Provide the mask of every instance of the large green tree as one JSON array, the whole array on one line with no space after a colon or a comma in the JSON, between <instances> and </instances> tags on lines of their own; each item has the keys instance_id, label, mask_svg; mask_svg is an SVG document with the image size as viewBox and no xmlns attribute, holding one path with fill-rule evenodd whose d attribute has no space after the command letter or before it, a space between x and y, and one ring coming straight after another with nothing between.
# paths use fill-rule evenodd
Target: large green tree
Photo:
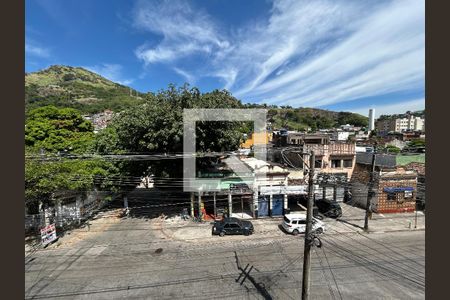
<instances>
[{"instance_id":1,"label":"large green tree","mask_svg":"<svg viewBox=\"0 0 450 300\"><path fill-rule=\"evenodd\" d=\"M143 105L123 111L114 118L109 128L99 133L96 142L96 150L100 153L138 153L142 154L181 153L183 149L183 109L202 108L243 108L242 102L231 96L230 92L216 90L203 94L196 88L191 88L187 85L178 88L171 84L167 89L154 94L148 94ZM202 152L215 152L236 150L242 140L242 132L248 130L248 125L241 122L216 122L198 122L196 130L196 150ZM153 160L121 162L119 166L123 174L131 176L153 175L159 178L165 178L182 179L182 159L162 159L160 160ZM200 160L200 166L207 165L212 160L204 159Z\"/></svg>"},{"instance_id":2,"label":"large green tree","mask_svg":"<svg viewBox=\"0 0 450 300\"><path fill-rule=\"evenodd\" d=\"M79 192L91 189L95 186L100 188L105 187L109 189L114 188L115 183L110 180L111 175L117 174L117 170L112 163L99 158L83 160L79 158L73 159L65 158L62 154L81 155L91 151L94 141L93 124L82 117L79 111L69 108L57 108L52 105L31 110L26 116L25 141L26 149L25 172L25 190L26 202L29 207L36 207L38 202L51 205L54 194L59 191L66 191Z\"/></svg>"},{"instance_id":3,"label":"large green tree","mask_svg":"<svg viewBox=\"0 0 450 300\"><path fill-rule=\"evenodd\" d=\"M73 153L82 153L88 150L94 140L93 125L90 121L83 119L79 111L71 108L57 108L53 106L46 106L29 111L26 117L25 130L25 144L28 150L33 152L43 150L47 152L69 151Z\"/></svg>"}]
</instances>

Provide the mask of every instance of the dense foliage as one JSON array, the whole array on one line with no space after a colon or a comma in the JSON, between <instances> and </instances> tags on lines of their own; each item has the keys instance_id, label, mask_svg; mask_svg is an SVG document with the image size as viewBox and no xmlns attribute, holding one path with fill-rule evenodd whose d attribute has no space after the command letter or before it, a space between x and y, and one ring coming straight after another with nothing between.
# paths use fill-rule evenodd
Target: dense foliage
<instances>
[{"instance_id":1,"label":"dense foliage","mask_svg":"<svg viewBox=\"0 0 450 300\"><path fill-rule=\"evenodd\" d=\"M243 105L226 91L215 90L209 93L201 94L197 88L191 88L187 85L180 88L170 85L167 90L163 90L154 95L150 94L145 98L145 103L138 108L123 111L114 119L108 129L99 133L96 143L96 150L100 153L143 153L147 154L174 153L181 153L183 149L183 109L196 108L239 108ZM212 122L198 122L196 128L196 148L199 152L236 150L242 141L242 132L248 130L248 125L241 122L227 122L216 121ZM182 160L166 160L162 159L143 162L121 162L120 167L124 175L137 176L152 174L159 178L167 177L176 178L182 178ZM211 163L209 159L199 159L199 165Z\"/></svg>"},{"instance_id":2,"label":"dense foliage","mask_svg":"<svg viewBox=\"0 0 450 300\"><path fill-rule=\"evenodd\" d=\"M27 114L25 132L26 157L25 170L25 188L26 202L31 205L37 202L47 203L52 201L52 195L58 191L78 191L91 189L95 186L113 188L112 183L108 179L112 174L117 174L117 170L112 163L99 159L80 160L63 158L67 155L79 155L91 151L94 141L93 124L83 119L79 111L69 108L57 108L53 106L48 106L32 110Z\"/></svg>"},{"instance_id":3,"label":"dense foliage","mask_svg":"<svg viewBox=\"0 0 450 300\"><path fill-rule=\"evenodd\" d=\"M298 130L302 131L309 128L313 131L320 129L325 129L347 124L364 127L368 125L368 118L358 114L347 112L334 112L325 110L309 108L290 108L286 107L280 108L274 108L270 108L268 113L269 121L273 123L273 128L285 128L291 130Z\"/></svg>"},{"instance_id":4,"label":"dense foliage","mask_svg":"<svg viewBox=\"0 0 450 300\"><path fill-rule=\"evenodd\" d=\"M382 115L377 119L380 120L385 120L401 118L406 118L410 115L417 117L421 117L424 118L425 116L425 110L420 110L418 111L412 112L410 111L406 112L403 114Z\"/></svg>"},{"instance_id":5,"label":"dense foliage","mask_svg":"<svg viewBox=\"0 0 450 300\"><path fill-rule=\"evenodd\" d=\"M415 147L425 147L425 139L414 139L409 142L408 143L408 147L414 148Z\"/></svg>"},{"instance_id":6,"label":"dense foliage","mask_svg":"<svg viewBox=\"0 0 450 300\"><path fill-rule=\"evenodd\" d=\"M53 196L55 192L71 192L76 191L81 192L92 189L95 186L99 188L116 189L115 183L110 179L117 171L112 163L100 159L80 160L68 160L66 159L43 161L36 159L26 159L25 168L25 197L27 204L32 204L37 202L48 203L53 202Z\"/></svg>"},{"instance_id":7,"label":"dense foliage","mask_svg":"<svg viewBox=\"0 0 450 300\"><path fill-rule=\"evenodd\" d=\"M393 145L387 145L385 148L386 152L389 153L400 153L401 151L401 149Z\"/></svg>"},{"instance_id":8,"label":"dense foliage","mask_svg":"<svg viewBox=\"0 0 450 300\"><path fill-rule=\"evenodd\" d=\"M68 151L75 153L79 153L87 151L94 138L93 127L92 123L82 118L80 114L77 110L69 108L64 108L60 109L53 106L48 106L31 110L26 118L25 131L25 144L28 149L35 152L42 150L49 152Z\"/></svg>"}]
</instances>

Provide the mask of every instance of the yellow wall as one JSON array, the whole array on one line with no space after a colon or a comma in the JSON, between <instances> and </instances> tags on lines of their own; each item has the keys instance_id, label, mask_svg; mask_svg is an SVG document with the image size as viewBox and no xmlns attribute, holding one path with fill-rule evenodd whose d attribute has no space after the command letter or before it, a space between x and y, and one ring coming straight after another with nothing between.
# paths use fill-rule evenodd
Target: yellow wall
<instances>
[{"instance_id":1,"label":"yellow wall","mask_svg":"<svg viewBox=\"0 0 450 300\"><path fill-rule=\"evenodd\" d=\"M248 149L249 149L255 144L268 144L272 139L272 133L266 132L265 134L263 133L255 133L251 134L249 138L243 143L241 144L241 148Z\"/></svg>"}]
</instances>

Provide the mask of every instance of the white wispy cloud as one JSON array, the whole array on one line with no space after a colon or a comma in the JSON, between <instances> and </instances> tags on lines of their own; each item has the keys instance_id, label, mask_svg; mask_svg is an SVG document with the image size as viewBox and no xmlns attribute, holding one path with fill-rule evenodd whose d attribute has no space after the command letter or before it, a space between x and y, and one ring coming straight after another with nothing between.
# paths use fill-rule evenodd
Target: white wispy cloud
<instances>
[{"instance_id":1,"label":"white wispy cloud","mask_svg":"<svg viewBox=\"0 0 450 300\"><path fill-rule=\"evenodd\" d=\"M173 69L176 73L180 75L185 79L187 83L191 84L195 84L196 79L194 75L191 74L186 71L176 67L173 68Z\"/></svg>"},{"instance_id":2,"label":"white wispy cloud","mask_svg":"<svg viewBox=\"0 0 450 300\"><path fill-rule=\"evenodd\" d=\"M337 44L311 59L301 61L287 72L276 78L268 80L250 91L241 93L242 96L253 96L263 95L271 99L272 104L281 102L293 105L304 104L317 106L352 100L363 97L378 95L407 90L421 85L424 80L424 14L423 3L419 1L408 2L398 1L378 9L359 24L360 28ZM283 95L278 94L279 90L283 90Z\"/></svg>"},{"instance_id":3,"label":"white wispy cloud","mask_svg":"<svg viewBox=\"0 0 450 300\"><path fill-rule=\"evenodd\" d=\"M175 71L181 58L195 61L194 55L201 56L203 64L191 65L189 72L208 77L221 78L225 88L241 99L296 106L321 106L392 93L424 89L424 1L395 0L391 1L354 1L322 0L314 1L274 0L269 19L250 22L246 26L229 31L197 7L192 7L186 2L171 1L153 2L139 1L135 8L134 15L135 26L161 37L157 44L144 44L134 52L147 65L157 63L167 64ZM186 66L181 69L186 73Z\"/></svg>"},{"instance_id":4,"label":"white wispy cloud","mask_svg":"<svg viewBox=\"0 0 450 300\"><path fill-rule=\"evenodd\" d=\"M368 116L368 112L371 108L375 109L375 114L377 119L381 115L387 115L404 113L407 111L414 111L421 110L425 109L425 98L418 98L420 99L415 99L404 101L398 103L379 105L375 104L365 107L358 108L349 110L352 112L358 113L365 116Z\"/></svg>"},{"instance_id":5,"label":"white wispy cloud","mask_svg":"<svg viewBox=\"0 0 450 300\"><path fill-rule=\"evenodd\" d=\"M50 56L50 51L49 49L44 47L38 46L33 42L29 41L28 40L25 44L25 50L26 54L41 58L49 58Z\"/></svg>"},{"instance_id":6,"label":"white wispy cloud","mask_svg":"<svg viewBox=\"0 0 450 300\"><path fill-rule=\"evenodd\" d=\"M189 4L183 1L162 1L156 2L138 1L133 13L134 19L134 25L138 28L157 35L162 38L161 42L155 47L147 44L140 46L135 52L136 56L147 64L166 62L171 62L189 55L200 53L208 54L216 49L229 47L229 43L220 37L216 26L210 19L208 15L197 9L192 9Z\"/></svg>"},{"instance_id":7,"label":"white wispy cloud","mask_svg":"<svg viewBox=\"0 0 450 300\"><path fill-rule=\"evenodd\" d=\"M112 64L105 63L101 64L92 66L84 66L84 68L91 71L101 75L102 76L112 81L123 85L128 85L130 84L135 80L131 79L124 79L123 76L122 72L123 68L122 65L118 64Z\"/></svg>"}]
</instances>

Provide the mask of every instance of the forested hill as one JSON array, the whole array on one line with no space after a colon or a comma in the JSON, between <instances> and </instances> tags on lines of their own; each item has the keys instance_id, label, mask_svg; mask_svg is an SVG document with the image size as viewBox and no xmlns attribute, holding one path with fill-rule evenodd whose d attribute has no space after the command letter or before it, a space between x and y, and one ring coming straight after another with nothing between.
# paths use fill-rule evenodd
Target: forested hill
<instances>
[{"instance_id":1,"label":"forested hill","mask_svg":"<svg viewBox=\"0 0 450 300\"><path fill-rule=\"evenodd\" d=\"M70 107L78 109L84 114L92 114L108 109L119 111L135 106L144 102L145 95L129 87L111 81L95 73L80 67L56 65L37 72L25 74L25 97L26 111L51 104L57 107ZM358 114L347 112L340 112L311 108L293 108L286 106L279 107L262 104L243 104L239 102L240 106L250 108L254 107L265 108L269 109L268 118L275 129L283 128L294 130L329 128L335 126L346 124L351 124L357 126L367 126L368 118Z\"/></svg>"},{"instance_id":2,"label":"forested hill","mask_svg":"<svg viewBox=\"0 0 450 300\"><path fill-rule=\"evenodd\" d=\"M70 107L78 109L83 113L95 113L106 109L121 110L143 102L143 94L126 86L111 81L95 73L80 67L75 67L58 65L54 65L46 69L36 72L25 74L25 102L27 111L34 108L49 105L54 105L58 107Z\"/></svg>"},{"instance_id":3,"label":"forested hill","mask_svg":"<svg viewBox=\"0 0 450 300\"><path fill-rule=\"evenodd\" d=\"M284 107L280 108L276 107L268 107L268 121L272 122L273 128L276 129L285 128L289 130L304 130L308 128L312 130L331 128L341 125L350 124L355 126L366 127L368 126L368 118L359 114L348 112L338 112L327 110L312 108L298 108Z\"/></svg>"}]
</instances>

